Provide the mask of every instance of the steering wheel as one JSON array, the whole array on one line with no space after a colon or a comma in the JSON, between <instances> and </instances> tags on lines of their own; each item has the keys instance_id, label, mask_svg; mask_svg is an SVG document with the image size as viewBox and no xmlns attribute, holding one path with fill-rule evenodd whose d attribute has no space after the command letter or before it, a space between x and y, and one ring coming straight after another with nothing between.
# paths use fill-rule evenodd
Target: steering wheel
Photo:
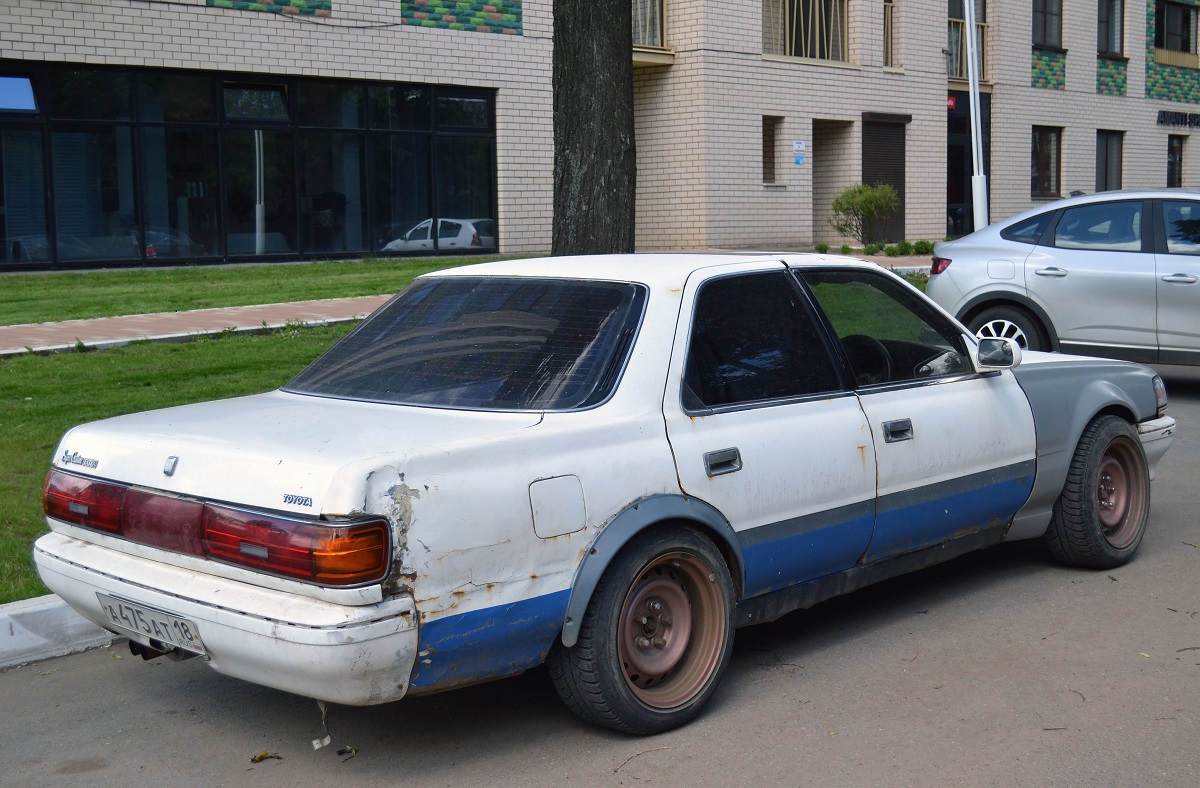
<instances>
[{"instance_id":1,"label":"steering wheel","mask_svg":"<svg viewBox=\"0 0 1200 788\"><path fill-rule=\"evenodd\" d=\"M891 357L885 346L876 339L867 335L857 334L844 337L842 342L849 359L858 385L867 385L886 382L891 379Z\"/></svg>"}]
</instances>

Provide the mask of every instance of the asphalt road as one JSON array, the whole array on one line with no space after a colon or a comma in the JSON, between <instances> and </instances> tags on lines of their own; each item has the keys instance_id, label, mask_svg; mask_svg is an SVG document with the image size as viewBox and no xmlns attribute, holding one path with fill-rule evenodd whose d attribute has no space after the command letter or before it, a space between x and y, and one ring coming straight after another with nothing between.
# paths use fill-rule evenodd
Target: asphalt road
<instances>
[{"instance_id":1,"label":"asphalt road","mask_svg":"<svg viewBox=\"0 0 1200 788\"><path fill-rule=\"evenodd\" d=\"M562 707L541 671L475 688L373 708L332 707L327 720L332 745L315 751L309 742L324 735L315 702L219 676L199 661L145 663L117 646L0 673L0 786L179 784L268 786L633 785L1197 786L1200 782L1200 446L1200 371L1164 368L1179 432L1154 485L1151 525L1137 558L1125 568L1104 572L1065 569L1050 562L1035 544L1006 545L887 583L738 633L733 660L716 699L700 719L684 729L649 738L632 738L587 726ZM253 764L250 758L264 751L281 756Z\"/></svg>"}]
</instances>

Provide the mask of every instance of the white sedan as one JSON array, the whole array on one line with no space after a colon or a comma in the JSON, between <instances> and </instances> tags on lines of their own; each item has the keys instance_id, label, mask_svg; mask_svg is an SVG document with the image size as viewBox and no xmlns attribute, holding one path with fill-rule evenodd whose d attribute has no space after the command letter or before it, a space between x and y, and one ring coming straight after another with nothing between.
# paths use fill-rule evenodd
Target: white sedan
<instances>
[{"instance_id":1,"label":"white sedan","mask_svg":"<svg viewBox=\"0 0 1200 788\"><path fill-rule=\"evenodd\" d=\"M422 276L278 392L113 418L71 429L57 449L43 495L50 529L33 551L43 581L84 616L124 636L142 656L201 657L219 672L317 699L352 704L380 703L519 673L544 662L565 703L586 720L638 735L665 730L693 719L713 693L729 659L735 629L1004 540L1041 538L1064 563L1104 568L1132 558L1147 526L1151 476L1173 437L1163 385L1151 370L1129 363L1025 352L1004 338L978 340L912 286L874 265L835 256L685 255L547 258L489 263Z\"/></svg>"}]
</instances>

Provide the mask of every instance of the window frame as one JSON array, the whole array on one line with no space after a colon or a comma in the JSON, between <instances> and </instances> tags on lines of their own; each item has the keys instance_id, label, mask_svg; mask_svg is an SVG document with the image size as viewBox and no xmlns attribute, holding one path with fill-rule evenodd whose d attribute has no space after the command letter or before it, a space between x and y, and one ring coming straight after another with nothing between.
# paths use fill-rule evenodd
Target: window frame
<instances>
[{"instance_id":1,"label":"window frame","mask_svg":"<svg viewBox=\"0 0 1200 788\"><path fill-rule=\"evenodd\" d=\"M1125 5L1124 0L1098 0L1097 23L1097 53L1101 55L1124 57L1124 17Z\"/></svg>"},{"instance_id":2,"label":"window frame","mask_svg":"<svg viewBox=\"0 0 1200 788\"><path fill-rule=\"evenodd\" d=\"M1031 197L1035 199L1057 199L1061 197L1061 174L1063 129L1059 127L1033 125L1031 136ZM1053 152L1049 154L1043 152L1044 142L1053 140ZM1043 184L1048 188L1042 189L1037 188ZM1045 141L1039 146L1039 137ZM1054 161L1048 160L1051 154ZM1044 176L1049 175L1049 180Z\"/></svg>"},{"instance_id":3,"label":"window frame","mask_svg":"<svg viewBox=\"0 0 1200 788\"><path fill-rule=\"evenodd\" d=\"M1032 29L1032 40L1034 48L1058 51L1065 51L1062 46L1062 29L1063 19L1062 0L1033 0Z\"/></svg>"},{"instance_id":4,"label":"window frame","mask_svg":"<svg viewBox=\"0 0 1200 788\"><path fill-rule=\"evenodd\" d=\"M1183 158L1187 135L1168 135L1168 148L1167 155L1168 159L1167 170L1167 188L1181 188L1183 184Z\"/></svg>"},{"instance_id":5,"label":"window frame","mask_svg":"<svg viewBox=\"0 0 1200 788\"><path fill-rule=\"evenodd\" d=\"M1156 0L1154 20L1155 22L1154 45L1157 49L1188 54L1197 54L1196 37L1197 12L1194 6L1163 0ZM1178 31L1174 32L1168 29L1168 24L1171 20L1172 12L1178 13L1184 17ZM1172 38L1178 39L1176 44L1172 45Z\"/></svg>"},{"instance_id":6,"label":"window frame","mask_svg":"<svg viewBox=\"0 0 1200 788\"><path fill-rule=\"evenodd\" d=\"M1123 141L1125 132L1113 130L1098 129L1096 133L1096 172L1095 191L1110 191L1122 188L1123 173Z\"/></svg>"}]
</instances>

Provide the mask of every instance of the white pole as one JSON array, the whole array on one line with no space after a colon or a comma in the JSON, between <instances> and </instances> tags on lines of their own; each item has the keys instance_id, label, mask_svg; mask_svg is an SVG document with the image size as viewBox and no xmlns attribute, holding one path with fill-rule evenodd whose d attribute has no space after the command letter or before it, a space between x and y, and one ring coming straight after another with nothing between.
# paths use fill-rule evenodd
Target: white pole
<instances>
[{"instance_id":1,"label":"white pole","mask_svg":"<svg viewBox=\"0 0 1200 788\"><path fill-rule=\"evenodd\" d=\"M987 184L983 168L982 126L980 117L979 66L976 19L974 0L964 0L966 49L968 79L973 171L971 182L974 224L973 229L978 230L988 225Z\"/></svg>"},{"instance_id":2,"label":"white pole","mask_svg":"<svg viewBox=\"0 0 1200 788\"><path fill-rule=\"evenodd\" d=\"M255 255L264 255L265 247L265 175L263 130L255 130Z\"/></svg>"}]
</instances>

